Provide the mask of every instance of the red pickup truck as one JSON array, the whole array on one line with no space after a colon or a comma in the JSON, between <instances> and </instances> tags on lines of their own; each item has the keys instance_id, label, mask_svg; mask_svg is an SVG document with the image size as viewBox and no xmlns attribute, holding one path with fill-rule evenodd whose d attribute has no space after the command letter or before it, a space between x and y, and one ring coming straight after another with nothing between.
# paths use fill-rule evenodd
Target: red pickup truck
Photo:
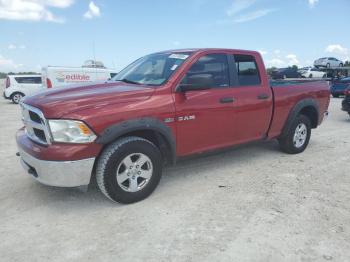
<instances>
[{"instance_id":1,"label":"red pickup truck","mask_svg":"<svg viewBox=\"0 0 350 262\"><path fill-rule=\"evenodd\" d=\"M112 200L123 203L131 203L144 199L153 192L160 180L164 164L174 164L178 158L194 154L258 140L278 139L282 150L291 154L301 153L307 147L312 129L317 127L322 121L327 111L330 99L330 91L326 81L291 81L269 82L261 56L257 52L226 49L187 49L160 52L140 58L124 69L110 81L76 87L52 90L27 98L21 103L24 125L17 133L16 137L22 165L35 179L44 184L63 187L88 186L92 177L96 177L98 186L105 195Z\"/></svg>"}]
</instances>

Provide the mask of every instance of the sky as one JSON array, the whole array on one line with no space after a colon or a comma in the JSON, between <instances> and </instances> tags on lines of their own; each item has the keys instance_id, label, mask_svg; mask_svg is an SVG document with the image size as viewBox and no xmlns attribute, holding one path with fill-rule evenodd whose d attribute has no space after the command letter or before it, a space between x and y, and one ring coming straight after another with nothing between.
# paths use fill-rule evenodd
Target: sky
<instances>
[{"instance_id":1,"label":"sky","mask_svg":"<svg viewBox=\"0 0 350 262\"><path fill-rule=\"evenodd\" d=\"M0 72L36 71L40 73L41 67L48 65L73 66L81 66L85 60L94 58L101 61L108 67L120 70L139 57L154 52L171 49L216 47L253 50L261 52L267 67L283 67L291 65L306 66L311 65L316 58L327 56L332 56L344 60L350 60L350 45L349 22L350 0L172 0L16 0L0 0Z\"/></svg>"}]
</instances>

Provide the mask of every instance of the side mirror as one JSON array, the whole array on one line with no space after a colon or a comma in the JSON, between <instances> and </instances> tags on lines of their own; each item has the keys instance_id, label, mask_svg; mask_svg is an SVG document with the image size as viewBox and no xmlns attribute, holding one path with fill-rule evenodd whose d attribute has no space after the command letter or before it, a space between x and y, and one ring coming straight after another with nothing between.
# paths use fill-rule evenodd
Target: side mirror
<instances>
[{"instance_id":1,"label":"side mirror","mask_svg":"<svg viewBox=\"0 0 350 262\"><path fill-rule=\"evenodd\" d=\"M185 77L177 87L175 92L182 92L200 90L206 90L211 88L214 84L214 82L211 74L197 74L191 76Z\"/></svg>"}]
</instances>

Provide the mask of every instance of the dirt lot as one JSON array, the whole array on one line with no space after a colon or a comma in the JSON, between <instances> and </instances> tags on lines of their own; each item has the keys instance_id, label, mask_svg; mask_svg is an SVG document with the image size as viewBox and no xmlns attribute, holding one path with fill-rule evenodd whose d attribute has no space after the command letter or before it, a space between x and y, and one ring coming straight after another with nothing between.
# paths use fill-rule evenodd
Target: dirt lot
<instances>
[{"instance_id":1,"label":"dirt lot","mask_svg":"<svg viewBox=\"0 0 350 262\"><path fill-rule=\"evenodd\" d=\"M340 110L340 99L332 99L329 118L322 126L313 132L311 142L305 153L298 155L287 155L279 151L277 142L265 142L238 148L213 155L188 160L166 170L159 186L151 197L141 202L130 205L119 205L108 200L93 185L86 194L73 189L50 188L37 183L23 171L16 156L15 132L21 125L19 107L0 98L0 215L0 247L1 261L196 261L350 261L350 135L350 117Z\"/></svg>"}]
</instances>

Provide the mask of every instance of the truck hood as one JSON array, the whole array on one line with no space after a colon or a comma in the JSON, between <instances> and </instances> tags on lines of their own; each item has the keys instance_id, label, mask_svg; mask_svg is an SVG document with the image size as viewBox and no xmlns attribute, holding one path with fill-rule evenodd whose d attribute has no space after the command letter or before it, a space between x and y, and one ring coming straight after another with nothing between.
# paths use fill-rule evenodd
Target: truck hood
<instances>
[{"instance_id":1,"label":"truck hood","mask_svg":"<svg viewBox=\"0 0 350 262\"><path fill-rule=\"evenodd\" d=\"M49 91L42 92L33 96L27 97L24 99L24 103L40 109L47 118L60 118L66 114L90 108L102 108L108 105L123 103L127 103L149 99L156 89L148 86L127 84L120 82L105 82L107 83L102 83L86 85L86 84L78 86L57 88Z\"/></svg>"}]
</instances>

